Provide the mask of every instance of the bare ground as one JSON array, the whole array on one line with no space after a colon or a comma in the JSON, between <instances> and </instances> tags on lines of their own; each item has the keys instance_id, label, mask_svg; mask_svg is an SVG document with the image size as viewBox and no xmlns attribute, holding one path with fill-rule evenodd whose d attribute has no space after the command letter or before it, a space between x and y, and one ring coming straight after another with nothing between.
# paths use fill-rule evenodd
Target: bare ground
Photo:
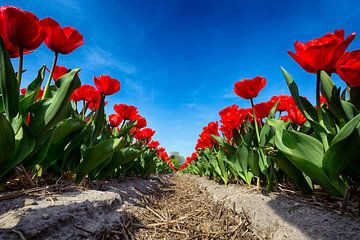
<instances>
[{"instance_id":1,"label":"bare ground","mask_svg":"<svg viewBox=\"0 0 360 240\"><path fill-rule=\"evenodd\" d=\"M85 188L70 184L55 184L38 188L30 188L20 191L0 193L0 239L140 239L278 239L360 239L360 221L348 215L341 215L336 211L310 204L300 198L294 199L277 194L265 195L253 188L236 185L225 187L205 178L187 175L178 175L155 176L147 179L133 178L127 178L120 181L102 182L97 182L90 187Z\"/></svg>"}]
</instances>

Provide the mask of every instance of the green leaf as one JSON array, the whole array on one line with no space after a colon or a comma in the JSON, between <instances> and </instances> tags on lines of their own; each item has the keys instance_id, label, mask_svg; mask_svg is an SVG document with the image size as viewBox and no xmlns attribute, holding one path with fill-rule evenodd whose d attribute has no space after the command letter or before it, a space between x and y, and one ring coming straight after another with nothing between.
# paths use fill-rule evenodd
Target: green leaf
<instances>
[{"instance_id":1,"label":"green leaf","mask_svg":"<svg viewBox=\"0 0 360 240\"><path fill-rule=\"evenodd\" d=\"M7 119L12 120L19 112L19 85L14 72L9 55L5 47L4 43L0 36L0 90L2 97L3 108L5 109Z\"/></svg>"},{"instance_id":2,"label":"green leaf","mask_svg":"<svg viewBox=\"0 0 360 240\"><path fill-rule=\"evenodd\" d=\"M279 167L293 182L300 191L301 191L305 194L309 194L313 191L312 190L305 178L302 172L284 156L280 153L275 154L277 155L272 155L271 157Z\"/></svg>"},{"instance_id":3,"label":"green leaf","mask_svg":"<svg viewBox=\"0 0 360 240\"><path fill-rule=\"evenodd\" d=\"M80 81L76 74L81 70L77 68L71 71L60 78L56 83L59 86L54 96L41 104L39 104L32 110L33 116L30 122L30 128L34 134L40 134L50 129L63 119L67 117L71 114L71 110L69 98L74 89L80 86Z\"/></svg>"},{"instance_id":4,"label":"green leaf","mask_svg":"<svg viewBox=\"0 0 360 240\"><path fill-rule=\"evenodd\" d=\"M0 113L0 160L1 170L3 169L2 165L6 162L11 158L15 151L15 135L13 129L11 125L8 121L3 114Z\"/></svg>"},{"instance_id":5,"label":"green leaf","mask_svg":"<svg viewBox=\"0 0 360 240\"><path fill-rule=\"evenodd\" d=\"M103 94L101 97L100 104L95 114L93 123L94 125L94 129L92 135L92 141L94 141L104 128L105 120L104 103L105 97Z\"/></svg>"},{"instance_id":6,"label":"green leaf","mask_svg":"<svg viewBox=\"0 0 360 240\"><path fill-rule=\"evenodd\" d=\"M341 103L346 101L341 100L340 95L340 88L337 88L330 77L325 71L321 71L320 75L320 79L321 83L323 96L325 97L329 106L329 108L332 112L337 118L346 122L350 119L348 115L352 115L350 113L346 113L344 108L350 108L346 110L346 111L350 111L351 107L346 104ZM346 105L348 106L343 106Z\"/></svg>"},{"instance_id":7,"label":"green leaf","mask_svg":"<svg viewBox=\"0 0 360 240\"><path fill-rule=\"evenodd\" d=\"M15 136L15 153L11 158L10 160L2 164L0 174L0 178L1 178L7 173L13 169L19 164L27 157L31 154L34 148L35 144L35 140L30 134L28 128L24 123L23 125Z\"/></svg>"},{"instance_id":8,"label":"green leaf","mask_svg":"<svg viewBox=\"0 0 360 240\"><path fill-rule=\"evenodd\" d=\"M100 179L107 177L110 173L120 166L128 163L133 161L138 157L140 153L135 149L131 147L123 149L114 153L112 157L110 162L102 169L96 177Z\"/></svg>"},{"instance_id":9,"label":"green leaf","mask_svg":"<svg viewBox=\"0 0 360 240\"><path fill-rule=\"evenodd\" d=\"M323 146L321 142L314 138L305 134L289 130L283 129L283 124L281 120L269 119L268 124L275 129L275 145L287 159L289 159L296 167L307 175L317 183L321 185L326 191L336 196L343 196L345 191L345 187L344 183L338 182L334 179L330 179L322 169L322 161L324 154Z\"/></svg>"},{"instance_id":10,"label":"green leaf","mask_svg":"<svg viewBox=\"0 0 360 240\"><path fill-rule=\"evenodd\" d=\"M44 79L46 66L43 66L43 67L39 69L37 76L28 86L26 92L25 96L20 100L20 112L25 115L28 113L29 109L34 103L37 96L41 88L41 85Z\"/></svg>"},{"instance_id":11,"label":"green leaf","mask_svg":"<svg viewBox=\"0 0 360 240\"><path fill-rule=\"evenodd\" d=\"M86 150L83 155L83 159L80 163L77 169L76 174L76 181L79 182L92 170L94 169L107 159L114 153L120 150L123 146L124 142L122 139L116 138L112 138L102 141L102 142L91 147Z\"/></svg>"},{"instance_id":12,"label":"green leaf","mask_svg":"<svg viewBox=\"0 0 360 240\"><path fill-rule=\"evenodd\" d=\"M304 115L308 120L316 120L316 114L314 115L312 111L307 111L308 105L309 104L306 104L306 108L304 108L302 102L305 102L306 99L300 97L299 91L297 86L295 82L291 76L285 69L281 67L281 69L282 71L288 86L292 96L297 106Z\"/></svg>"},{"instance_id":13,"label":"green leaf","mask_svg":"<svg viewBox=\"0 0 360 240\"><path fill-rule=\"evenodd\" d=\"M85 123L79 119L69 118L61 122L54 130L52 138L52 144L55 144L63 139L67 136L72 133L80 130L84 128L85 127Z\"/></svg>"},{"instance_id":14,"label":"green leaf","mask_svg":"<svg viewBox=\"0 0 360 240\"><path fill-rule=\"evenodd\" d=\"M336 179L347 166L351 162L359 158L360 152L360 114L347 123L334 138L329 148L326 152L323 158L323 167L325 172L331 177Z\"/></svg>"}]
</instances>

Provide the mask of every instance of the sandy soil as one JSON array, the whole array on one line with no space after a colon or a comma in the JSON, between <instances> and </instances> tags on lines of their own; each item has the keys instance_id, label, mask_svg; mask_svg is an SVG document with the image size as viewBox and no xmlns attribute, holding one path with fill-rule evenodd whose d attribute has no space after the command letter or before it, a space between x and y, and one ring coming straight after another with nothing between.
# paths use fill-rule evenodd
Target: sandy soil
<instances>
[{"instance_id":1,"label":"sandy soil","mask_svg":"<svg viewBox=\"0 0 360 240\"><path fill-rule=\"evenodd\" d=\"M333 239L339 240L360 239L360 221L347 215L341 215L334 210L325 209L324 207L319 207L305 202L300 199L293 199L274 193L265 195L253 188L251 189L238 185L230 185L227 187L217 184L213 181L208 179L194 176L187 176L198 183L198 185L209 193L216 202L225 202L227 207L234 208L237 212L241 212L245 211L249 217L254 231L263 239Z\"/></svg>"},{"instance_id":2,"label":"sandy soil","mask_svg":"<svg viewBox=\"0 0 360 240\"><path fill-rule=\"evenodd\" d=\"M115 182L100 182L90 189L72 188L68 190L59 192L52 188L28 189L22 194L0 193L0 239L153 239L311 239L360 239L360 222L346 215L341 215L336 212L275 194L265 195L257 191L237 185L232 185L225 187L205 178L180 174L173 176L155 176L148 179L130 178Z\"/></svg>"}]
</instances>

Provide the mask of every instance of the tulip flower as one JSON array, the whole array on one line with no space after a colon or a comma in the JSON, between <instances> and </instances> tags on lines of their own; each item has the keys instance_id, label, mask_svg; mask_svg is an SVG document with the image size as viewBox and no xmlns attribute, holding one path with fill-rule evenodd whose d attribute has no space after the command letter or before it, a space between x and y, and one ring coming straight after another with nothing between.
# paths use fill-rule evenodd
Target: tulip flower
<instances>
[{"instance_id":1,"label":"tulip flower","mask_svg":"<svg viewBox=\"0 0 360 240\"><path fill-rule=\"evenodd\" d=\"M279 102L277 106L277 111L278 111L282 112L287 110L287 108L291 105L295 105L295 103L292 97L284 94L283 95L273 96L270 101L271 101L275 104L278 100Z\"/></svg>"},{"instance_id":2,"label":"tulip flower","mask_svg":"<svg viewBox=\"0 0 360 240\"><path fill-rule=\"evenodd\" d=\"M206 126L204 127L202 132L199 136L199 138L195 148L196 150L201 149L209 148L210 147L216 142L211 135L214 135L219 136L218 129L218 123L217 121L215 122L211 122Z\"/></svg>"},{"instance_id":3,"label":"tulip flower","mask_svg":"<svg viewBox=\"0 0 360 240\"><path fill-rule=\"evenodd\" d=\"M106 75L102 75L98 77L94 76L94 81L95 85L100 92L105 95L111 95L119 91L120 89L120 81L119 81L116 79L109 77L111 76Z\"/></svg>"},{"instance_id":4,"label":"tulip flower","mask_svg":"<svg viewBox=\"0 0 360 240\"><path fill-rule=\"evenodd\" d=\"M84 44L83 40L83 36L81 35L79 31L72 27L66 27L62 28L59 23L49 17L40 21L41 25L46 32L46 37L44 41L48 48L52 50L55 53L53 62L49 77L46 84L43 99L49 97L50 91L50 83L58 58L59 53L63 54L67 54L73 51L80 46Z\"/></svg>"},{"instance_id":5,"label":"tulip flower","mask_svg":"<svg viewBox=\"0 0 360 240\"><path fill-rule=\"evenodd\" d=\"M244 79L235 83L234 90L235 93L239 96L245 99L252 99L258 96L258 93L263 89L266 84L266 79L260 76L258 76L252 79Z\"/></svg>"},{"instance_id":6,"label":"tulip flower","mask_svg":"<svg viewBox=\"0 0 360 240\"><path fill-rule=\"evenodd\" d=\"M54 80L55 81L56 81L64 75L69 72L69 69L65 68L67 67L56 65L53 72L53 76L52 76Z\"/></svg>"},{"instance_id":7,"label":"tulip flower","mask_svg":"<svg viewBox=\"0 0 360 240\"><path fill-rule=\"evenodd\" d=\"M82 101L83 101L83 106L82 115L85 120L85 115L88 107L94 111L96 110L96 106L98 107L100 100L101 96L100 92L96 90L93 86L89 85L86 84L81 86L75 90L73 92L70 97L70 100L75 102Z\"/></svg>"},{"instance_id":8,"label":"tulip flower","mask_svg":"<svg viewBox=\"0 0 360 240\"><path fill-rule=\"evenodd\" d=\"M59 23L49 17L40 21L42 26L47 34L45 41L44 41L48 48L55 52L55 53L68 54L84 44L83 37L78 30L74 28L69 26L62 28Z\"/></svg>"},{"instance_id":9,"label":"tulip flower","mask_svg":"<svg viewBox=\"0 0 360 240\"><path fill-rule=\"evenodd\" d=\"M296 53L289 51L288 50L288 54L306 71L312 73L316 73L322 70L326 71L329 74L335 72L335 67L337 62L345 51L348 46L353 40L356 34L354 33L350 34L344 41L344 30L337 30L333 33L328 33L322 37L311 40L308 42L304 43L296 41L294 45Z\"/></svg>"},{"instance_id":10,"label":"tulip flower","mask_svg":"<svg viewBox=\"0 0 360 240\"><path fill-rule=\"evenodd\" d=\"M123 120L118 114L112 114L110 115L109 116L109 123L111 127L118 127Z\"/></svg>"},{"instance_id":11,"label":"tulip flower","mask_svg":"<svg viewBox=\"0 0 360 240\"><path fill-rule=\"evenodd\" d=\"M115 112L121 116L124 120L130 120L134 119L138 112L137 108L134 106L132 106L124 104L115 104L114 107Z\"/></svg>"},{"instance_id":12,"label":"tulip flower","mask_svg":"<svg viewBox=\"0 0 360 240\"><path fill-rule=\"evenodd\" d=\"M159 148L157 147L161 144L157 141L151 141L148 143L148 147L154 149Z\"/></svg>"},{"instance_id":13,"label":"tulip flower","mask_svg":"<svg viewBox=\"0 0 360 240\"><path fill-rule=\"evenodd\" d=\"M304 124L307 120L301 112L296 106L294 106L288 109L288 115L291 121L292 122L296 124L300 125Z\"/></svg>"},{"instance_id":14,"label":"tulip flower","mask_svg":"<svg viewBox=\"0 0 360 240\"><path fill-rule=\"evenodd\" d=\"M234 129L240 126L242 121L242 114L237 105L235 103L234 105L227 107L223 109L219 112L219 114L221 118L221 123L223 123L227 128Z\"/></svg>"},{"instance_id":15,"label":"tulip flower","mask_svg":"<svg viewBox=\"0 0 360 240\"><path fill-rule=\"evenodd\" d=\"M135 138L140 141L140 140L144 140L145 138L145 140L150 141L152 137L155 133L155 131L150 128L144 128L144 129L137 131L134 135Z\"/></svg>"},{"instance_id":16,"label":"tulip flower","mask_svg":"<svg viewBox=\"0 0 360 240\"><path fill-rule=\"evenodd\" d=\"M325 127L325 125L323 118L323 114L320 105L320 94L321 88L320 73L322 70L327 72L329 74L335 72L337 63L343 54L350 43L352 42L356 35L355 32L351 34L344 40L345 34L344 30L340 29L342 30L337 30L333 33L328 33L323 36L319 38L313 39L306 43L296 41L294 45L295 47L296 53L288 51L288 53L304 70L308 72L317 74L316 83L316 103L318 114L319 124ZM329 146L327 137L325 133L321 133L321 139L324 145L325 150L327 150Z\"/></svg>"},{"instance_id":17,"label":"tulip flower","mask_svg":"<svg viewBox=\"0 0 360 240\"><path fill-rule=\"evenodd\" d=\"M136 120L137 122L135 126L136 128L140 129L146 127L147 123L147 122L145 118L138 114L139 115L135 115L133 119L130 120L134 121Z\"/></svg>"},{"instance_id":18,"label":"tulip flower","mask_svg":"<svg viewBox=\"0 0 360 240\"><path fill-rule=\"evenodd\" d=\"M345 81L348 86L353 87L360 87L360 50L354 50L356 51L349 52L345 52L338 62L336 72L340 77L343 81Z\"/></svg>"},{"instance_id":19,"label":"tulip flower","mask_svg":"<svg viewBox=\"0 0 360 240\"><path fill-rule=\"evenodd\" d=\"M39 47L46 37L46 33L43 29L37 16L30 12L24 11L19 8L11 6L4 6L0 8L0 35L8 52L9 52L10 57L19 57L19 65L17 78L20 86L21 81L23 62L23 54L31 52Z\"/></svg>"}]
</instances>

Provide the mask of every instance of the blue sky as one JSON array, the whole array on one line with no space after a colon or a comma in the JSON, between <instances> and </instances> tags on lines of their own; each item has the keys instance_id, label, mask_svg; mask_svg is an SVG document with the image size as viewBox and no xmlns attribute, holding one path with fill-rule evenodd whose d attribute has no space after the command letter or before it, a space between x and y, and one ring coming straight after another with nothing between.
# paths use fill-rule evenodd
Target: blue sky
<instances>
[{"instance_id":1,"label":"blue sky","mask_svg":"<svg viewBox=\"0 0 360 240\"><path fill-rule=\"evenodd\" d=\"M136 105L142 115L148 119L148 126L156 130L155 138L170 152L175 150L186 156L193 151L198 135L204 125L211 121L218 120L218 110L235 103L243 107L248 107L249 103L237 97L233 92L233 86L236 81L246 77L264 76L268 81L267 85L255 101L266 101L271 95L289 93L280 70L281 65L291 73L298 84L302 95L307 95L312 101L315 90L315 77L304 72L287 54L287 50L293 50L293 44L296 40L307 41L339 28L345 29L347 35L354 31L360 33L360 7L357 1L333 1L327 0L315 1L279 1L191 0L116 0L107 1L93 0L47 0L4 0L2 5L12 5L31 11L41 18L51 16L63 26L72 26L78 29L84 36L85 45L68 55L60 55L59 64L72 68L78 67L82 69L80 75L82 82L92 84L94 75L108 74L121 81L121 89L119 93L110 97L107 112L112 113L112 107L116 102ZM25 67L28 71L23 75L24 83L29 82L34 76L37 69L43 64L51 65L53 54L43 44L37 51L25 57ZM351 45L350 49L360 48L359 35ZM338 84L343 83L335 77Z\"/></svg>"}]
</instances>

